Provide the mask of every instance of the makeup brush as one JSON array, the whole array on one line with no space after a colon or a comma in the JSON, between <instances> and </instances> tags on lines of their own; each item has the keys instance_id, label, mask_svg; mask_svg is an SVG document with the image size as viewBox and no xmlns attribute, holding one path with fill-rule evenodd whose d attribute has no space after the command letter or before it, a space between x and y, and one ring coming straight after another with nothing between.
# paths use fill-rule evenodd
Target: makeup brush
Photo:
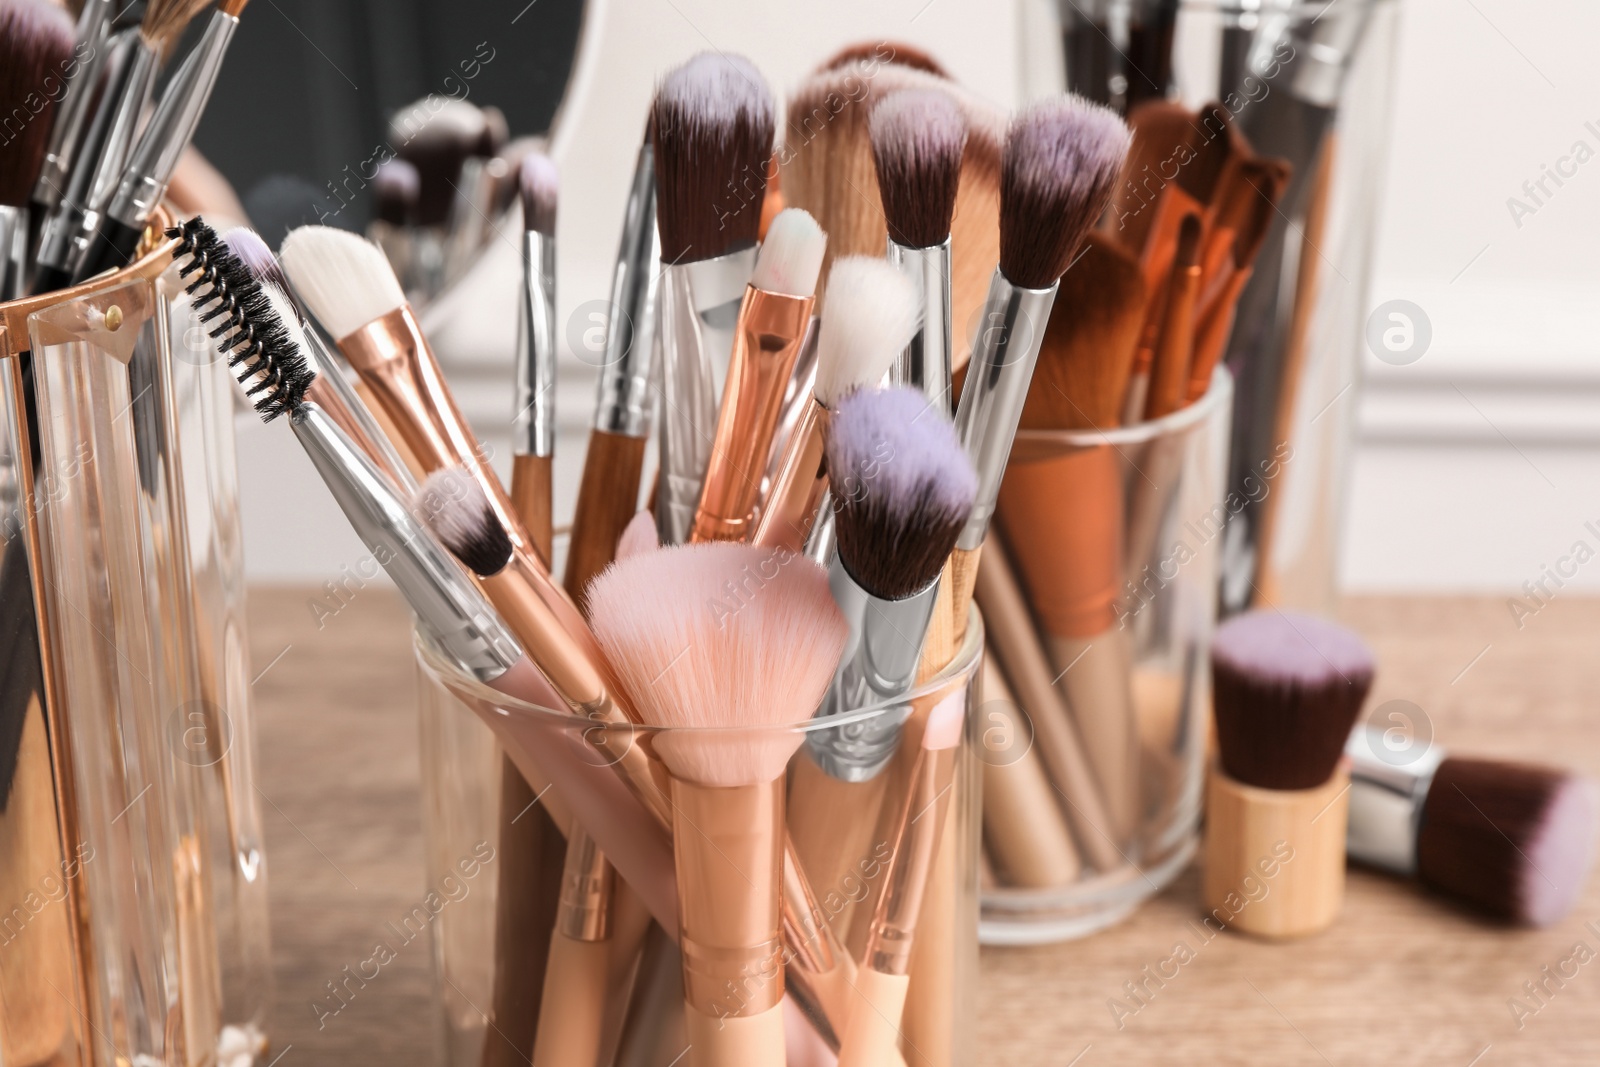
<instances>
[{"instance_id":1,"label":"makeup brush","mask_svg":"<svg viewBox=\"0 0 1600 1067\"><path fill-rule=\"evenodd\" d=\"M15 300L23 295L29 255L29 200L47 150L65 70L73 61L73 27L64 12L43 0L9 0L0 7L0 115L7 116L9 144L0 162L0 301ZM8 129L20 115L22 123L13 135Z\"/></svg>"},{"instance_id":2,"label":"makeup brush","mask_svg":"<svg viewBox=\"0 0 1600 1067\"><path fill-rule=\"evenodd\" d=\"M783 773L801 734L779 728L803 720L821 697L846 639L846 626L833 604L822 569L792 554L737 544L709 543L660 550L619 561L598 578L588 593L596 634L647 723L677 731L656 737L655 749L670 773L681 912L679 925L684 946L684 979L690 1062L697 1067L780 1067L784 1062L782 1007L784 972L779 940L784 814ZM754 578L762 583L760 591L726 612L728 584Z\"/></svg>"},{"instance_id":3,"label":"makeup brush","mask_svg":"<svg viewBox=\"0 0 1600 1067\"><path fill-rule=\"evenodd\" d=\"M1144 416L1146 420L1159 419L1178 410L1186 403L1190 377L1190 367L1195 331L1194 314L1200 293L1201 269L1199 260L1201 231L1200 216L1190 213L1181 222L1177 248L1165 290L1166 302L1154 351L1154 359Z\"/></svg>"},{"instance_id":4,"label":"makeup brush","mask_svg":"<svg viewBox=\"0 0 1600 1067\"><path fill-rule=\"evenodd\" d=\"M872 920L864 961L855 986L861 999L853 1011L840 1050L839 1067L874 1067L892 1062L898 1054L901 1021L911 983L912 952L925 899L931 895L930 876L936 876L935 860L945 843L945 823L955 779L957 751L965 722L965 692L959 689L940 700L926 715L920 750L900 812L885 880L885 890Z\"/></svg>"},{"instance_id":5,"label":"makeup brush","mask_svg":"<svg viewBox=\"0 0 1600 1067\"><path fill-rule=\"evenodd\" d=\"M577 497L563 586L581 606L588 583L612 560L619 538L637 509L644 455L650 433L651 387L661 252L655 213L654 151L648 128L640 147L624 215L612 285L611 303L597 388L596 408Z\"/></svg>"},{"instance_id":6,"label":"makeup brush","mask_svg":"<svg viewBox=\"0 0 1600 1067\"><path fill-rule=\"evenodd\" d=\"M407 291L416 287L413 237L408 228L415 217L420 186L417 168L403 160L394 157L379 165L373 178L374 216L367 229L367 237L381 248Z\"/></svg>"},{"instance_id":7,"label":"makeup brush","mask_svg":"<svg viewBox=\"0 0 1600 1067\"><path fill-rule=\"evenodd\" d=\"M917 329L919 299L915 286L904 274L885 263L866 257L848 257L838 260L830 273L830 286L837 282L836 294L827 300L818 333L816 378L811 397L792 434L753 535L754 544L800 550L810 536L828 480L824 454L825 432L831 408L856 389L877 385Z\"/></svg>"},{"instance_id":8,"label":"makeup brush","mask_svg":"<svg viewBox=\"0 0 1600 1067\"><path fill-rule=\"evenodd\" d=\"M711 452L690 540L747 540L785 396L803 342L811 325L814 293L827 238L808 213L791 207L777 216L761 249L740 310Z\"/></svg>"},{"instance_id":9,"label":"makeup brush","mask_svg":"<svg viewBox=\"0 0 1600 1067\"><path fill-rule=\"evenodd\" d=\"M513 465L511 495L513 506L548 566L550 560L553 521L551 513L552 465L555 440L554 398L556 349L555 324L555 228L559 178L554 163L547 156L534 152L523 159L520 175L520 194L524 228L522 251L523 282L514 389L515 402L512 430Z\"/></svg>"},{"instance_id":10,"label":"makeup brush","mask_svg":"<svg viewBox=\"0 0 1600 1067\"><path fill-rule=\"evenodd\" d=\"M431 94L399 110L390 118L388 140L399 158L415 167L419 178L416 223L420 227L439 228L447 222L464 162L479 146L488 127L482 109L461 99Z\"/></svg>"},{"instance_id":11,"label":"makeup brush","mask_svg":"<svg viewBox=\"0 0 1600 1067\"><path fill-rule=\"evenodd\" d=\"M711 437L717 421L718 382L730 361L734 340L735 301L742 299L752 269L774 132L773 98L757 70L744 58L704 52L665 76L653 102L652 124L662 268L660 307L661 378L660 467L656 515L663 542L672 545L689 539L711 455Z\"/></svg>"},{"instance_id":12,"label":"makeup brush","mask_svg":"<svg viewBox=\"0 0 1600 1067\"><path fill-rule=\"evenodd\" d=\"M930 54L924 50L903 42L882 40L878 41L866 41L845 47L818 66L817 71L831 70L861 62L875 61L925 72L941 78L949 77L947 70Z\"/></svg>"},{"instance_id":13,"label":"makeup brush","mask_svg":"<svg viewBox=\"0 0 1600 1067\"><path fill-rule=\"evenodd\" d=\"M1396 759L1386 745L1383 730L1357 726L1344 750L1352 763L1347 851L1352 860L1405 876L1415 876L1432 890L1487 916L1518 925L1549 926L1563 919L1582 895L1594 858L1598 799L1594 781L1562 769L1534 764L1455 756L1433 745L1409 758Z\"/></svg>"},{"instance_id":14,"label":"makeup brush","mask_svg":"<svg viewBox=\"0 0 1600 1067\"><path fill-rule=\"evenodd\" d=\"M920 389L948 416L954 411L951 318L951 228L967 136L966 119L949 95L929 90L911 90L890 95L876 106L869 121L869 135L888 232L888 260L913 280L922 299L922 324L895 365L894 381Z\"/></svg>"},{"instance_id":15,"label":"makeup brush","mask_svg":"<svg viewBox=\"0 0 1600 1067\"><path fill-rule=\"evenodd\" d=\"M979 478L979 495L952 558L953 634L964 635L978 555L990 521L1057 287L1090 226L1102 214L1128 147L1128 130L1112 112L1077 98L1063 97L1034 104L1014 120L1007 136L1002 165L1000 258L987 297L983 329L969 365L955 421Z\"/></svg>"},{"instance_id":16,"label":"makeup brush","mask_svg":"<svg viewBox=\"0 0 1600 1067\"><path fill-rule=\"evenodd\" d=\"M41 293L69 286L86 260L103 212L118 189L163 57L194 16L209 5L209 0L149 0L139 27L126 44L122 61L112 66L84 140L76 151L64 195L46 220L42 231L33 290Z\"/></svg>"},{"instance_id":17,"label":"makeup brush","mask_svg":"<svg viewBox=\"0 0 1600 1067\"><path fill-rule=\"evenodd\" d=\"M107 41L121 0L89 0L82 6L76 25L71 59L57 73L65 87L56 93L58 111L49 133L48 146L34 185L32 197L33 222L38 225L53 210L64 194L73 159L88 122L101 74L108 57Z\"/></svg>"},{"instance_id":18,"label":"makeup brush","mask_svg":"<svg viewBox=\"0 0 1600 1067\"><path fill-rule=\"evenodd\" d=\"M241 14L248 0L220 0L200 37L178 71L169 80L120 177L120 182L98 219L96 229L73 276L76 282L130 263L150 215L162 199L184 149L190 144L210 97ZM174 43L183 25L167 39Z\"/></svg>"},{"instance_id":19,"label":"makeup brush","mask_svg":"<svg viewBox=\"0 0 1600 1067\"><path fill-rule=\"evenodd\" d=\"M1263 609L1239 614L1216 629L1211 653L1218 762L1209 776L1202 899L1220 924L1268 938L1294 938L1321 932L1337 918L1343 894L1349 774L1342 750L1374 678L1374 656L1356 634L1322 618ZM1269 881L1270 893L1241 906L1240 887L1247 879Z\"/></svg>"}]
</instances>

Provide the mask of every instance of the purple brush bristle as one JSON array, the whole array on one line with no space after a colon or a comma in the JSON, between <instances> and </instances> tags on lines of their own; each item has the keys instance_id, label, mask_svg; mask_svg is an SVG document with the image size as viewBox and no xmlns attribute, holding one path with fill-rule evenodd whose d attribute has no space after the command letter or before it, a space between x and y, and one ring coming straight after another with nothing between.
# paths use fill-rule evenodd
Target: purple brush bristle
<instances>
[{"instance_id":1,"label":"purple brush bristle","mask_svg":"<svg viewBox=\"0 0 1600 1067\"><path fill-rule=\"evenodd\" d=\"M967 519L977 491L977 477L950 421L921 392L906 388L857 391L838 403L828 427L827 455L840 559L864 590L882 599L902 599L925 588L939 573Z\"/></svg>"}]
</instances>

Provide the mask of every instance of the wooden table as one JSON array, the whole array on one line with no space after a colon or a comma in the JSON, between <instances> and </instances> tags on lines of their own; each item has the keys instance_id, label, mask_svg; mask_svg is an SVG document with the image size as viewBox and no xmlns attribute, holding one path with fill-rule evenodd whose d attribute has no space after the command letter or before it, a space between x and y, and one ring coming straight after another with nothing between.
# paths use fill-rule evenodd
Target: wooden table
<instances>
[{"instance_id":1,"label":"wooden table","mask_svg":"<svg viewBox=\"0 0 1600 1067\"><path fill-rule=\"evenodd\" d=\"M1189 923L1197 910L1193 871L1122 926L1084 941L1038 948L985 951L978 999L984 1065L1274 1064L1332 1067L1360 1064L1412 1064L1448 1067L1600 1064L1600 882L1593 882L1570 919L1544 931L1509 931L1484 924L1396 880L1353 871L1342 922L1319 939L1281 947L1226 934L1202 945ZM267 841L276 973L275 1052L281 1065L419 1065L437 1062L427 939L415 939L332 1015L327 984L372 955L374 944L424 896L416 716L404 610L386 589L348 587L336 600L325 590L259 589L252 594L252 635L262 806ZM1564 597L1517 625L1504 599L1366 598L1350 602L1344 616L1373 642L1381 663L1373 704L1401 697L1424 708L1438 736L1458 750L1563 761L1600 778L1600 600ZM1142 973L1171 956L1182 941L1195 956L1159 988ZM1546 981L1580 944L1594 954L1562 987ZM1136 1013L1116 1020L1111 1001L1130 1007L1128 981L1152 990ZM1527 997L1525 982L1547 982L1543 1005ZM1508 1003L1515 997L1528 1006L1519 1024Z\"/></svg>"}]
</instances>

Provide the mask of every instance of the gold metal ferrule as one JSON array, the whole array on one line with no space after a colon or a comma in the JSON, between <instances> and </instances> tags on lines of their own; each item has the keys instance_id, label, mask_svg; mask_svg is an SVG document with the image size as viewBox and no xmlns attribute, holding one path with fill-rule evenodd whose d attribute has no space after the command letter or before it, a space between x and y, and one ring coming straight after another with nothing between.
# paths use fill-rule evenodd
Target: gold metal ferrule
<instances>
[{"instance_id":1,"label":"gold metal ferrule","mask_svg":"<svg viewBox=\"0 0 1600 1067\"><path fill-rule=\"evenodd\" d=\"M907 804L903 807L895 838L898 843L872 925L865 955L866 966L883 974L908 975L914 938L932 868L941 844L957 756L955 747L933 750L923 749L918 755Z\"/></svg>"},{"instance_id":2,"label":"gold metal ferrule","mask_svg":"<svg viewBox=\"0 0 1600 1067\"><path fill-rule=\"evenodd\" d=\"M592 942L607 940L609 936L609 913L614 884L613 869L596 843L578 824L570 827L562 880L562 886L556 922L557 933L569 939Z\"/></svg>"},{"instance_id":3,"label":"gold metal ferrule","mask_svg":"<svg viewBox=\"0 0 1600 1067\"><path fill-rule=\"evenodd\" d=\"M749 532L774 434L782 414L784 396L809 326L815 298L788 296L751 287L747 288L739 316L712 449L690 539L696 541L743 541Z\"/></svg>"},{"instance_id":4,"label":"gold metal ferrule","mask_svg":"<svg viewBox=\"0 0 1600 1067\"><path fill-rule=\"evenodd\" d=\"M755 526L752 543L760 547L786 548L795 552L802 552L816 519L817 511L828 483L824 452L824 436L830 412L811 398L789 442L768 499Z\"/></svg>"}]
</instances>

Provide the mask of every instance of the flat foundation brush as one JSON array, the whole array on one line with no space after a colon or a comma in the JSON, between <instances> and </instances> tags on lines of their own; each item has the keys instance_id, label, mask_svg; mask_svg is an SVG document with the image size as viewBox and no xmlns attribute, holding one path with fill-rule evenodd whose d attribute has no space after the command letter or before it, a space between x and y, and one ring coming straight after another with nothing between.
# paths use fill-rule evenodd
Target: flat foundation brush
<instances>
[{"instance_id":1,"label":"flat foundation brush","mask_svg":"<svg viewBox=\"0 0 1600 1067\"><path fill-rule=\"evenodd\" d=\"M30 252L30 195L43 165L55 119L62 109L55 105L67 67L75 63L73 28L64 12L43 0L9 0L0 6L0 115L7 116L7 135L10 139L0 165L0 302L22 297ZM14 135L10 132L19 116L23 121ZM56 92L40 92L53 86Z\"/></svg>"},{"instance_id":2,"label":"flat foundation brush","mask_svg":"<svg viewBox=\"0 0 1600 1067\"><path fill-rule=\"evenodd\" d=\"M869 135L888 232L888 261L912 279L922 299L921 324L894 367L894 381L922 390L948 417L954 410L951 288L952 266L951 228L967 136L966 118L948 94L927 90L909 90L886 97L874 110L869 121Z\"/></svg>"},{"instance_id":3,"label":"flat foundation brush","mask_svg":"<svg viewBox=\"0 0 1600 1067\"><path fill-rule=\"evenodd\" d=\"M689 1062L696 1067L781 1067L785 1062L781 920L785 766L802 736L782 726L802 721L820 698L846 639L846 626L832 602L822 570L802 558L744 545L712 543L664 549L619 561L597 579L588 596L596 633L647 723L676 731L655 738L655 749L670 774L680 902ZM730 586L761 574L762 590L731 613L715 610Z\"/></svg>"},{"instance_id":4,"label":"flat foundation brush","mask_svg":"<svg viewBox=\"0 0 1600 1067\"><path fill-rule=\"evenodd\" d=\"M810 215L799 209L786 209L774 219L756 262L740 311L705 479L691 533L691 540L748 540L774 437L799 354L812 324L813 297L827 239Z\"/></svg>"},{"instance_id":5,"label":"flat foundation brush","mask_svg":"<svg viewBox=\"0 0 1600 1067\"><path fill-rule=\"evenodd\" d=\"M1435 746L1409 760L1396 760L1387 749L1382 731L1358 726L1345 749L1352 763L1347 850L1350 859L1394 873L1415 877L1432 890L1475 911L1504 922L1545 927L1565 918L1583 893L1594 858L1600 799L1593 781L1563 769L1541 765L1455 756Z\"/></svg>"},{"instance_id":6,"label":"flat foundation brush","mask_svg":"<svg viewBox=\"0 0 1600 1067\"><path fill-rule=\"evenodd\" d=\"M1202 899L1217 922L1264 938L1296 938L1318 933L1336 921L1342 902L1350 773L1342 751L1374 678L1373 655L1356 634L1324 619L1270 609L1241 613L1220 626L1214 635L1211 656L1218 762L1208 777ZM1237 908L1241 886L1264 880L1272 886L1269 895Z\"/></svg>"},{"instance_id":7,"label":"flat foundation brush","mask_svg":"<svg viewBox=\"0 0 1600 1067\"><path fill-rule=\"evenodd\" d=\"M758 71L745 59L703 52L664 77L654 100L652 122L662 271L660 302L661 385L660 472L656 516L663 543L676 544L689 539L710 458L712 436L717 420L718 383L731 359L737 315L753 265L774 134L774 104Z\"/></svg>"}]
</instances>

